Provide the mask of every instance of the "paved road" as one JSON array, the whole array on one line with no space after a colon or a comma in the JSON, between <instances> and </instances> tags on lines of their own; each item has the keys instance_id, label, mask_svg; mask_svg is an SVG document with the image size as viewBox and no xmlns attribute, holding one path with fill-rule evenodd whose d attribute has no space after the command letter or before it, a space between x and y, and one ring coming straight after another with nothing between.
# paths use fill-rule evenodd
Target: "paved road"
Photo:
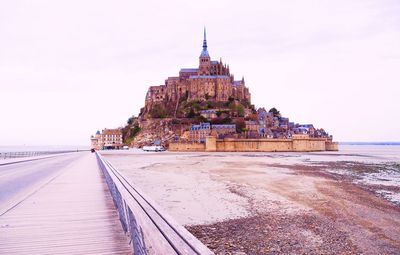
<instances>
[{"instance_id":1,"label":"paved road","mask_svg":"<svg viewBox=\"0 0 400 255\"><path fill-rule=\"evenodd\" d=\"M79 158L88 153L88 152L76 152L72 153L64 154L48 158L33 161L17 163L8 165L0 166L0 216L35 192L51 180L63 172L66 168L66 167Z\"/></svg>"},{"instance_id":2,"label":"paved road","mask_svg":"<svg viewBox=\"0 0 400 255\"><path fill-rule=\"evenodd\" d=\"M9 194L26 193L26 189L33 190L19 185L18 180L31 187L41 183L41 187L13 208L0 216L0 254L14 255L61 255L66 254L86 255L91 254L102 255L131 255L132 251L119 221L119 217L111 196L97 163L95 155L88 152L84 152L61 156L56 158L33 162L24 166L16 166L12 169L0 168L0 179L15 183L4 188Z\"/></svg>"}]
</instances>

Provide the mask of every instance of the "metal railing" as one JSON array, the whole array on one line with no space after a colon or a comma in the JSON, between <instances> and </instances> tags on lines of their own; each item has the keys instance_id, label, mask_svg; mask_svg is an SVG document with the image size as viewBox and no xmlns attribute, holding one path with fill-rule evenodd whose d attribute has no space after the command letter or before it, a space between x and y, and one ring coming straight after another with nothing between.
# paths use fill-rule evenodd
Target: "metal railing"
<instances>
[{"instance_id":1,"label":"metal railing","mask_svg":"<svg viewBox=\"0 0 400 255\"><path fill-rule=\"evenodd\" d=\"M167 214L157 207L153 201L145 195L136 187L129 183L125 177L106 160L100 154L96 152L99 165L103 173L119 215L122 226L129 238L135 255L162 254L214 254L202 243L182 226Z\"/></svg>"},{"instance_id":2,"label":"metal railing","mask_svg":"<svg viewBox=\"0 0 400 255\"><path fill-rule=\"evenodd\" d=\"M72 152L87 151L85 150L62 150L58 151L30 151L10 152L0 152L0 159L15 158L31 157L38 156L48 155L55 154L68 153Z\"/></svg>"}]
</instances>

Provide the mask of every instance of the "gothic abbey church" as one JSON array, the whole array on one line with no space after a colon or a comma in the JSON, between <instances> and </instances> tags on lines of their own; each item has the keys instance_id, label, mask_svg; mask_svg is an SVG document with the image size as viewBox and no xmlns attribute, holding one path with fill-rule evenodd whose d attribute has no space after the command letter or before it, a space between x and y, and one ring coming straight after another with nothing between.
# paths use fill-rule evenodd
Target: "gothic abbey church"
<instances>
[{"instance_id":1,"label":"gothic abbey church","mask_svg":"<svg viewBox=\"0 0 400 255\"><path fill-rule=\"evenodd\" d=\"M180 70L178 77L170 77L165 81L165 85L154 86L150 86L146 95L144 113L148 113L154 105L158 105L170 106L177 105L180 100L184 99L188 101L197 100L210 100L218 102L226 102L230 97L240 101L251 102L251 97L248 89L245 85L244 79L235 81L234 76L230 74L229 65L227 66L220 61L212 61L208 52L207 47L206 32L204 29L204 35L203 48L199 58L199 68L185 68Z\"/></svg>"}]
</instances>

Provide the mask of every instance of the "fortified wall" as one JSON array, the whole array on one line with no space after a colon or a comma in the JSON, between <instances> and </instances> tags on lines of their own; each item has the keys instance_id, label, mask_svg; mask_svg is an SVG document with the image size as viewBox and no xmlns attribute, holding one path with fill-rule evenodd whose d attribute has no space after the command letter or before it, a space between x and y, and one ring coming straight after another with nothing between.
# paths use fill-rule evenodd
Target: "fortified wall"
<instances>
[{"instance_id":1,"label":"fortified wall","mask_svg":"<svg viewBox=\"0 0 400 255\"><path fill-rule=\"evenodd\" d=\"M168 146L170 151L175 151L222 152L302 152L325 151L338 151L338 143L326 138L311 138L307 135L294 135L293 138L287 139L237 139L233 138L217 139L214 137L207 137L205 143L172 143Z\"/></svg>"}]
</instances>

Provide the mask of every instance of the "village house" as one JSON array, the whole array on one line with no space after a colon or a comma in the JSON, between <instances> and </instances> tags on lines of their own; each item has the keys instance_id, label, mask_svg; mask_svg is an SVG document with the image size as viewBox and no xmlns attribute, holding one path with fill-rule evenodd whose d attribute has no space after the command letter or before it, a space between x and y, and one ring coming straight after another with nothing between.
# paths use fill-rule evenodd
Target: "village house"
<instances>
[{"instance_id":1,"label":"village house","mask_svg":"<svg viewBox=\"0 0 400 255\"><path fill-rule=\"evenodd\" d=\"M213 124L212 126L211 135L212 135L218 138L222 138L227 136L236 134L236 125L234 124Z\"/></svg>"},{"instance_id":2,"label":"village house","mask_svg":"<svg viewBox=\"0 0 400 255\"><path fill-rule=\"evenodd\" d=\"M204 142L206 137L210 135L211 133L211 124L209 123L202 123L198 124L193 124L190 129L189 132L189 140L192 141Z\"/></svg>"},{"instance_id":3,"label":"village house","mask_svg":"<svg viewBox=\"0 0 400 255\"><path fill-rule=\"evenodd\" d=\"M217 117L217 111L213 109L208 109L210 110L201 110L200 113L201 116L207 119L212 119Z\"/></svg>"},{"instance_id":4,"label":"village house","mask_svg":"<svg viewBox=\"0 0 400 255\"><path fill-rule=\"evenodd\" d=\"M236 133L236 125L234 124L215 124L211 125L210 123L202 123L198 124L193 124L190 129L189 132L189 140L192 141L204 142L206 137L209 136L213 136L218 138L225 137L228 135L232 135Z\"/></svg>"}]
</instances>

